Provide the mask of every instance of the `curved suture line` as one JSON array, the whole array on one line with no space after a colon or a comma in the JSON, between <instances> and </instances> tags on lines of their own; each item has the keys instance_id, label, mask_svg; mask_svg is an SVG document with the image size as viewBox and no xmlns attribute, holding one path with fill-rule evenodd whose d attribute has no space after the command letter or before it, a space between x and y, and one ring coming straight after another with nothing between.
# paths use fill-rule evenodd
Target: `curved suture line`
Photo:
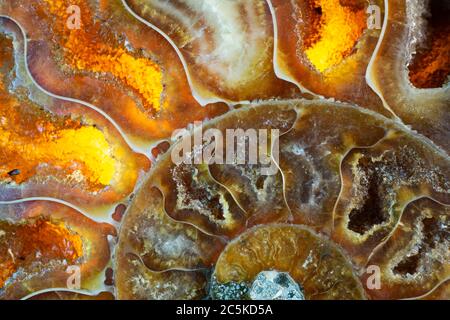
<instances>
[{"instance_id":1,"label":"curved suture line","mask_svg":"<svg viewBox=\"0 0 450 320\"><path fill-rule=\"evenodd\" d=\"M387 26L389 21L389 0L384 0L385 8L385 12L383 24L380 36L378 40L377 44L369 62L366 72L365 76L366 82L375 94L379 97L383 104L383 107L391 113L399 124L421 136L423 140L437 148L443 153L449 156L448 152L442 147L436 144L429 138L424 135L419 133L416 131L411 129L411 124L405 124L403 121L396 113L385 99L383 95L374 83L372 79L373 75L373 66L380 50L381 46L385 39L386 35ZM450 88L450 83L446 83L448 84L440 88L422 89L414 89L416 90L432 92L448 89Z\"/></svg>"},{"instance_id":2,"label":"curved suture line","mask_svg":"<svg viewBox=\"0 0 450 320\"><path fill-rule=\"evenodd\" d=\"M44 293L61 292L75 293L94 297L98 295L103 292L107 292L114 293L109 290L102 290L100 289L92 291L91 290L75 289L70 289L63 287L59 287L61 288L50 288L39 290L35 292L31 293L20 299L21 300L28 300L34 297Z\"/></svg>"},{"instance_id":3,"label":"curved suture line","mask_svg":"<svg viewBox=\"0 0 450 320\"><path fill-rule=\"evenodd\" d=\"M389 233L380 243L376 245L368 257L366 262L364 265L366 268L368 263L374 254L384 246L393 235L401 222L401 219L407 206L408 206L419 200L426 199L430 200L436 203L445 207L449 207L450 209L450 204L447 204L437 200L430 196L426 195L423 195L412 198L403 205L401 209L401 213L398 219L398 220Z\"/></svg>"},{"instance_id":4,"label":"curved suture line","mask_svg":"<svg viewBox=\"0 0 450 320\"><path fill-rule=\"evenodd\" d=\"M17 204L29 202L49 202L61 204L75 210L87 218L96 222L101 223L106 223L114 226L112 219L110 217L114 210L116 204L111 205L112 211L108 210L107 214L108 218L106 219L97 217L97 215L90 214L85 210L71 203L64 200L59 199L50 197L28 197L20 199L5 201L0 201L0 206L5 205Z\"/></svg>"},{"instance_id":5,"label":"curved suture line","mask_svg":"<svg viewBox=\"0 0 450 320\"><path fill-rule=\"evenodd\" d=\"M179 220L177 220L170 216L166 208L166 198L164 194L157 185L152 185L152 187L154 187L158 189L162 196L162 209L167 217L173 222L175 223L179 223L187 225L193 227L200 232L208 236L217 238L224 242L225 243L227 243L231 240L226 237L210 233L198 226L190 222Z\"/></svg>"},{"instance_id":6,"label":"curved suture line","mask_svg":"<svg viewBox=\"0 0 450 320\"><path fill-rule=\"evenodd\" d=\"M122 129L106 112L94 105L85 101L74 98L58 95L48 91L39 84L34 78L29 69L27 52L28 50L28 41L25 30L19 22L13 18L5 15L0 15L0 19L6 19L11 21L16 24L22 34L24 48L23 49L23 55L25 67L28 76L32 81L32 82L40 91L53 98L60 100L74 103L82 105L91 109L98 113L106 119L119 133L129 147L136 152L141 153L145 155L150 159L150 152L148 147L139 146L131 141L128 136Z\"/></svg>"},{"instance_id":7,"label":"curved suture line","mask_svg":"<svg viewBox=\"0 0 450 320\"><path fill-rule=\"evenodd\" d=\"M48 91L36 82L30 71L28 63L27 51L28 49L26 32L19 22L13 18L5 15L0 15L0 25L2 24L1 19L14 23L20 31L22 35L13 35L17 44L23 42L23 52L15 50L15 54L23 53L21 60L23 59L23 63L26 75L35 87L46 95L57 100L66 101L78 104L93 110L98 113L117 130L120 136L131 150L142 153L153 163L153 158L151 154L151 148L143 148L133 144L128 138L121 128L107 113L95 106L87 102L78 99L56 95ZM116 203L105 205L103 209L97 210L109 218L102 218L97 217L101 214L91 214L86 210L67 201L52 197L36 196L5 201L5 200L0 201L0 205L5 205L31 201L47 201L59 203L69 207L79 212L88 218L98 222L102 222L110 224L117 228L116 223L111 219L111 215L114 211L115 206L123 202L128 202L129 196ZM152 143L152 146L156 146L160 141ZM17 38L21 36L21 39Z\"/></svg>"},{"instance_id":8,"label":"curved suture line","mask_svg":"<svg viewBox=\"0 0 450 320\"><path fill-rule=\"evenodd\" d=\"M127 251L123 254L128 255L130 255L134 257L149 271L156 274L161 274L169 272L177 271L186 272L207 272L210 268L206 267L200 268L189 268L175 267L159 270L155 270L150 267L143 261L142 256L134 252L128 251Z\"/></svg>"},{"instance_id":9,"label":"curved suture line","mask_svg":"<svg viewBox=\"0 0 450 320\"><path fill-rule=\"evenodd\" d=\"M139 147L133 144L115 121L106 113L97 107L87 102L81 100L63 96L56 95L48 91L39 85L33 77L29 69L27 57L27 43L26 32L18 22L7 16L0 15L0 18L5 18L14 22L21 30L24 42L24 58L26 70L28 75L36 87L50 97L83 105L99 113L113 125L131 149L145 154L146 156L151 157L150 151L146 148ZM124 7L134 18L161 34L173 47L180 59L184 68L192 94L197 101L203 106L210 103L221 102L225 102L232 106L236 104L249 103L248 101L242 102L227 101L219 98L213 98L207 99L201 96L195 89L185 59L178 48L170 37L154 25L136 14L128 5L125 0L121 0ZM382 31L375 50L369 62L366 72L366 80L368 84L372 89L381 99L385 108L395 116L397 123L412 131L409 127L405 126L398 116L393 112L384 99L375 89L369 75L373 64L374 58L377 54L384 36L388 19L388 1L385 1L385 18ZM311 92L282 73L279 69L276 62L277 60L278 30L275 10L270 0L266 0L271 12L274 31L274 46L273 61L275 74L281 79L291 82L297 85L302 92L310 93L317 97L321 97ZM92 217L79 208L65 201L48 197L32 197L9 201L0 201L0 204L10 204L34 201L50 201L62 204L71 207L89 218L99 222L106 222L110 223L110 221L99 220ZM349 148L347 152L343 155L339 166L340 170L339 172L341 184L341 188L333 208L332 217L332 228L334 228L335 209L343 190L342 164L347 155L356 148L369 148L374 146L386 137L386 135L371 146ZM161 193L162 199L162 209L167 217L175 223L180 223L192 226L199 231L209 236L216 237L227 242L227 240L223 237L206 232L194 224L184 221L176 220L168 214L165 203L165 194L158 188ZM41 293L56 291L74 292L93 296L103 291L70 290L66 288L52 288L38 291L28 295L22 299L28 299ZM171 268L160 271L153 270L147 266L140 255L130 252L126 252L137 257L146 268L152 272L161 273L172 271L186 271L186 272L207 270L208 268L191 269L177 268ZM275 160L272 153L271 157L277 166L282 175L283 187L283 195L285 203L292 217L292 211L288 204L286 194L286 182L284 174L279 164ZM208 172L213 181L224 187L227 192L229 192L240 208L245 212L241 205L237 200L234 195L227 187L216 180L211 174L208 165ZM396 224L384 241L375 247L368 259L368 261L377 248L383 244L390 238L400 222L401 215ZM282 135L286 134L292 130L297 122L301 118L297 110L297 117L293 126ZM439 202L429 197L420 197L410 201L403 206L402 215L407 204L421 198L429 198L434 201ZM448 279L445 279L437 285L429 292L420 297L428 295ZM140 189L140 186L136 185L135 190ZM279 100L274 103L284 103ZM423 138L421 134L419 138ZM256 104L262 103L261 101Z\"/></svg>"},{"instance_id":10,"label":"curved suture line","mask_svg":"<svg viewBox=\"0 0 450 320\"><path fill-rule=\"evenodd\" d=\"M377 56L384 38L386 31L388 22L389 8L389 0L384 0L384 6L385 8L383 24L380 35L378 39L377 44L373 52L366 69L365 78L367 84L372 90L379 97L383 104L384 108L390 112L398 122L404 124L400 117L393 111L383 97L376 88L372 80L371 76L373 65L375 61L376 56Z\"/></svg>"},{"instance_id":11,"label":"curved suture line","mask_svg":"<svg viewBox=\"0 0 450 320\"><path fill-rule=\"evenodd\" d=\"M77 293L90 296L95 296L103 292L109 292L116 296L112 290L114 288L108 287L110 286L105 285L106 275L105 273L106 269L111 267L112 260L110 256L110 259L104 269L97 274L93 279L89 280L90 283L94 283L95 289L90 290L88 289L69 289L66 287L58 287L41 289L31 293L19 299L22 300L27 300L33 297L43 293L61 291L73 293Z\"/></svg>"},{"instance_id":12,"label":"curved suture line","mask_svg":"<svg viewBox=\"0 0 450 320\"><path fill-rule=\"evenodd\" d=\"M159 28L150 22L140 16L132 10L126 2L126 0L121 0L121 2L124 7L133 17L139 21L157 32L166 39L176 52L183 66L184 71L185 71L188 83L191 89L191 92L195 100L203 107L211 103L224 102L228 104L237 104L235 103L230 103L230 101L223 100L218 98L214 99L212 98L208 99L202 96L196 91L189 71L188 70L187 62L179 49L171 38Z\"/></svg>"},{"instance_id":13,"label":"curved suture line","mask_svg":"<svg viewBox=\"0 0 450 320\"><path fill-rule=\"evenodd\" d=\"M237 205L244 214L245 212L245 217L247 218L248 216L248 212L243 208L242 204L238 201L237 197L231 189L227 186L219 181L212 175L211 170L211 166L209 163L207 166L208 170L208 174L212 181L216 184L223 188L230 194L231 198L235 201ZM246 219L246 224L248 220L248 219Z\"/></svg>"},{"instance_id":14,"label":"curved suture line","mask_svg":"<svg viewBox=\"0 0 450 320\"><path fill-rule=\"evenodd\" d=\"M286 178L284 173L280 165L273 156L273 153L274 143L272 143L271 150L271 159L278 169L281 175L282 179L282 187L283 201L288 210L289 213L288 222L293 222L294 220L294 216L291 208L287 199L286 192ZM278 140L278 150L280 150L280 138L285 135L294 130L295 125L299 120L301 116L300 111L299 113L296 109L296 118L291 127L283 133L277 138Z\"/></svg>"},{"instance_id":15,"label":"curved suture line","mask_svg":"<svg viewBox=\"0 0 450 320\"><path fill-rule=\"evenodd\" d=\"M142 23L146 25L157 32L167 40L176 52L183 66L191 91L192 95L197 102L203 107L210 104L221 102L225 103L231 108L237 105L242 104L248 104L256 101L235 101L222 98L218 97L212 98L208 98L199 93L196 89L192 77L191 77L187 63L183 55L180 50L172 39L163 31L155 25L149 21L143 18L133 11L127 3L126 0L121 0L122 3L126 10L135 18Z\"/></svg>"},{"instance_id":16,"label":"curved suture line","mask_svg":"<svg viewBox=\"0 0 450 320\"><path fill-rule=\"evenodd\" d=\"M273 65L275 74L278 78L291 83L295 85L299 88L302 93L307 93L313 95L314 97L324 99L325 97L317 94L311 91L282 71L280 69L277 62L278 60L278 22L275 9L273 5L271 0L265 0L268 6L272 17L272 21L274 33L274 44L273 61Z\"/></svg>"},{"instance_id":17,"label":"curved suture line","mask_svg":"<svg viewBox=\"0 0 450 320\"><path fill-rule=\"evenodd\" d=\"M229 242L226 238L216 235L208 233L195 225L191 223L184 221L176 220L168 214L165 205L165 197L162 191L157 187L159 186L152 185L151 188L156 188L161 196L161 203L160 205L164 215L170 221L175 224L181 224L186 225L192 227L199 232L203 233L204 235L218 239L225 244ZM123 255L129 254L134 256L150 271L156 273L163 273L169 271L199 271L208 270L208 267L200 268L169 268L160 270L156 270L148 266L143 260L142 255L138 253L133 249L129 247L131 246L127 243L122 254ZM114 246L111 256L117 258L118 242ZM128 207L124 214L123 220L126 216L131 207ZM119 232L119 236L123 232L121 223Z\"/></svg>"},{"instance_id":18,"label":"curved suture line","mask_svg":"<svg viewBox=\"0 0 450 320\"><path fill-rule=\"evenodd\" d=\"M385 131L385 135L376 142L371 145L367 146L356 146L350 147L347 151L342 157L339 166L339 173L341 186L340 187L340 191L336 200L335 204L333 208L332 217L333 224L332 225L332 233L334 229L334 224L336 213L336 209L342 196L344 189L342 170L344 160L345 160L350 153L355 150L366 150L375 148L379 144L383 143L387 139L389 139L389 133L396 129L392 128ZM374 247L364 263L362 265L366 267L371 258L392 236L398 227L401 221L405 208L410 204L418 200L423 199L429 199L435 202L444 206L450 206L450 204L446 204L442 202L437 200L433 197L428 195L420 195L405 202L399 210L402 210L397 220L394 225L386 236ZM393 120L390 120L401 127L401 124L397 123ZM433 143L432 147L436 149L437 148Z\"/></svg>"},{"instance_id":19,"label":"curved suture line","mask_svg":"<svg viewBox=\"0 0 450 320\"><path fill-rule=\"evenodd\" d=\"M163 211L166 217L167 218L172 222L176 224L182 224L190 226L194 228L198 231L208 236L213 237L219 239L225 243L229 243L229 239L224 236L216 235L208 232L199 227L192 223L185 221L181 220L177 220L170 216L166 209L165 202L165 196L163 192L160 189L158 185L153 184L149 187L158 189L158 190L161 194L162 199L160 200L162 201L161 208ZM128 207L124 214L123 218L125 218L127 214L130 207Z\"/></svg>"},{"instance_id":20,"label":"curved suture line","mask_svg":"<svg viewBox=\"0 0 450 320\"><path fill-rule=\"evenodd\" d=\"M90 296L96 296L102 292L108 292L112 293L116 297L114 289L109 286L105 285L106 275L106 270L111 267L112 261L112 255L110 255L110 258L107 264L102 271L99 272L95 278L95 280L89 280L92 282L96 281L96 288L91 290L79 289L70 289L62 287L63 288L50 288L39 290L29 294L19 300L26 300L43 293L59 291L77 293Z\"/></svg>"},{"instance_id":21,"label":"curved suture line","mask_svg":"<svg viewBox=\"0 0 450 320\"><path fill-rule=\"evenodd\" d=\"M121 0L121 2L124 7L134 18L148 27L149 27L157 32L166 39L176 52L183 66L184 71L185 71L188 83L191 89L191 92L195 100L203 107L210 103L220 102L223 100L209 100L205 98L198 94L194 88L193 82L188 69L186 61L183 56L179 49L174 42L169 36L156 26L150 22L146 20L133 11L129 6L125 0Z\"/></svg>"},{"instance_id":22,"label":"curved suture line","mask_svg":"<svg viewBox=\"0 0 450 320\"><path fill-rule=\"evenodd\" d=\"M428 296L432 294L443 285L448 281L450 281L450 277L447 277L440 282L434 287L431 290L424 294L420 296L414 297L400 299L403 300L419 300Z\"/></svg>"},{"instance_id":23,"label":"curved suture line","mask_svg":"<svg viewBox=\"0 0 450 320\"><path fill-rule=\"evenodd\" d=\"M289 213L288 222L293 220L293 216L291 208L289 206L285 196L285 178L283 173L279 164L273 156L274 143L272 140L271 147L271 160L276 166L282 178L282 185L283 201ZM229 187L219 181L211 174L210 165L208 165L208 173L212 180L222 187L227 190L240 209L247 214L249 213L245 210L235 194ZM296 112L297 116L296 120L294 121L292 126L278 137L278 144L280 138L290 132L294 127L298 119L298 112ZM242 108L250 108L254 105L248 104L250 105L243 105ZM249 220L250 217L246 216L246 227L248 227ZM262 100L260 104L265 104Z\"/></svg>"},{"instance_id":24,"label":"curved suture line","mask_svg":"<svg viewBox=\"0 0 450 320\"><path fill-rule=\"evenodd\" d=\"M384 136L382 137L377 141L371 145L367 146L356 146L356 145L349 148L342 156L340 160L339 167L340 189L334 205L333 207L332 214L332 220L331 233L333 233L335 220L336 210L340 199L344 190L344 181L342 173L343 162L347 157L353 150L362 150L375 147L375 146L387 137L389 133L389 130L385 130Z\"/></svg>"}]
</instances>

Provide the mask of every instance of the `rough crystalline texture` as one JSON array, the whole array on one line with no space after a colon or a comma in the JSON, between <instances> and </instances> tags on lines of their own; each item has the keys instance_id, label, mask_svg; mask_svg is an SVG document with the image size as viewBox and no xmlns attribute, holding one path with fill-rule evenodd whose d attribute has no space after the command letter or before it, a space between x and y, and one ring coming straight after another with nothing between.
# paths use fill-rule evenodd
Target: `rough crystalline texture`
<instances>
[{"instance_id":1,"label":"rough crystalline texture","mask_svg":"<svg viewBox=\"0 0 450 320\"><path fill-rule=\"evenodd\" d=\"M202 130L249 128L279 129L279 162L273 175L262 175L262 165L216 164L173 164L171 156L178 151L182 142L174 142L170 149L158 159L158 163L137 194L126 213L120 233L115 265L118 296L122 298L201 298L206 296L205 288L211 287L211 298L234 298L248 295L249 286L260 272L274 270L287 273L303 288L306 299L414 298L423 296L439 287L450 275L449 265L448 208L450 204L449 158L422 137L391 120L362 109L339 103L299 100L292 100L283 103L277 102L242 107L208 123ZM382 289L373 291L366 270L371 265L380 266ZM187 159L193 160L200 150L188 149ZM284 194L273 196L280 188ZM212 271L213 277L206 277Z\"/></svg>"},{"instance_id":2,"label":"rough crystalline texture","mask_svg":"<svg viewBox=\"0 0 450 320\"><path fill-rule=\"evenodd\" d=\"M425 295L448 278L450 270L450 258L449 254L450 242L448 231L450 224L450 206L445 206L426 197L410 202L404 209L398 227L393 231L392 235L384 245L370 257L368 265L379 265L383 276L381 280L384 285L381 289L370 293L375 298L402 298L406 292L411 295L418 296Z\"/></svg>"},{"instance_id":3,"label":"rough crystalline texture","mask_svg":"<svg viewBox=\"0 0 450 320\"><path fill-rule=\"evenodd\" d=\"M139 0L127 0L126 3L132 11L169 37L177 48L186 65L187 71L192 83L194 93L206 101L222 100L232 102L268 98L279 96L287 96L293 91L294 87L278 78L274 75L272 58L274 48L273 27L271 15L266 0L236 0L232 1L212 0L176 0L172 1L158 0L143 1Z\"/></svg>"},{"instance_id":4,"label":"rough crystalline texture","mask_svg":"<svg viewBox=\"0 0 450 320\"><path fill-rule=\"evenodd\" d=\"M425 1L417 0L390 0L387 21L381 40L380 46L373 58L373 62L369 70L369 79L372 87L383 100L385 106L390 109L407 124L432 140L448 153L450 149L449 129L450 117L450 87L448 81L450 60L449 21L448 16L450 11L448 1L430 0Z\"/></svg>"},{"instance_id":5,"label":"rough crystalline texture","mask_svg":"<svg viewBox=\"0 0 450 320\"><path fill-rule=\"evenodd\" d=\"M444 203L448 203L450 187L448 159L435 152L431 152L425 144L421 144L402 133L395 131L390 131L387 136L371 147L351 151L341 164L342 185L340 197L335 207L334 216L336 241L340 242L353 255L355 260L364 264L377 245L393 232L399 223L399 219L405 217L405 207L419 196L428 196Z\"/></svg>"},{"instance_id":6,"label":"rough crystalline texture","mask_svg":"<svg viewBox=\"0 0 450 320\"><path fill-rule=\"evenodd\" d=\"M290 299L449 299L450 268L449 233L450 183L449 0L0 0L0 299Z\"/></svg>"},{"instance_id":7,"label":"rough crystalline texture","mask_svg":"<svg viewBox=\"0 0 450 320\"><path fill-rule=\"evenodd\" d=\"M0 206L0 299L18 299L43 289L56 288L67 288L75 269L67 269L71 266L79 268L80 276L80 290L96 290L103 277L102 272L110 260L109 251L108 235L115 235L115 229L109 225L92 221L75 210L60 204L46 201L33 201Z\"/></svg>"},{"instance_id":8,"label":"rough crystalline texture","mask_svg":"<svg viewBox=\"0 0 450 320\"><path fill-rule=\"evenodd\" d=\"M0 13L8 16L19 22L29 37L27 55L30 72L38 83L45 89L57 95L78 99L91 104L107 114L121 129L137 148L146 148L157 139L169 137L173 130L182 127L195 120L212 117L225 111L226 107L222 105L211 105L202 109L192 96L182 65L172 47L162 36L134 18L118 1L112 0L103 1L85 0L40 0L31 2L27 0L14 0L0 3ZM80 28L67 28L72 13L68 6L79 6L81 23Z\"/></svg>"},{"instance_id":9,"label":"rough crystalline texture","mask_svg":"<svg viewBox=\"0 0 450 320\"><path fill-rule=\"evenodd\" d=\"M304 288L306 299L360 299L364 298L363 290L360 282L353 270L351 264L341 252L328 241L315 234L306 227L289 225L269 225L261 227L257 227L246 232L229 244L218 259L215 269L215 274L218 282L224 283L233 282L255 281L260 271L274 269L289 273L297 283L301 283Z\"/></svg>"},{"instance_id":10,"label":"rough crystalline texture","mask_svg":"<svg viewBox=\"0 0 450 320\"><path fill-rule=\"evenodd\" d=\"M72 202L80 207L93 209L92 213L103 206L113 204L123 199L132 191L142 169L148 169L149 161L141 155L133 152L113 125L98 113L79 104L53 98L39 91L28 76L23 59L23 38L16 24L8 19L0 18L0 145L1 149L0 178L0 200L13 200L24 197L42 196L53 197Z\"/></svg>"},{"instance_id":11,"label":"rough crystalline texture","mask_svg":"<svg viewBox=\"0 0 450 320\"><path fill-rule=\"evenodd\" d=\"M441 1L430 0L424 1L422 15L420 18L417 13L413 16L421 26L421 36L416 38L414 53L409 64L409 76L412 84L418 88L435 88L442 87L447 81L450 74L450 25L448 18L450 11L450 3L447 1ZM416 10L422 7L414 8L418 4L413 2L412 6L410 10Z\"/></svg>"},{"instance_id":12,"label":"rough crystalline texture","mask_svg":"<svg viewBox=\"0 0 450 320\"><path fill-rule=\"evenodd\" d=\"M295 83L304 91L343 101L355 103L363 107L368 108L390 117L391 113L383 108L382 102L366 83L366 70L380 35L383 17L384 1L378 0L367 1L357 0L295 0L291 1L277 0L270 0L277 28L277 44L275 54L275 63L278 76ZM379 22L380 28L368 27L368 21L369 17L366 13L369 7L375 5L380 9Z\"/></svg>"},{"instance_id":13,"label":"rough crystalline texture","mask_svg":"<svg viewBox=\"0 0 450 320\"><path fill-rule=\"evenodd\" d=\"M304 300L302 289L288 273L271 270L272 271L262 271L256 276L249 293L250 298L253 300Z\"/></svg>"}]
</instances>

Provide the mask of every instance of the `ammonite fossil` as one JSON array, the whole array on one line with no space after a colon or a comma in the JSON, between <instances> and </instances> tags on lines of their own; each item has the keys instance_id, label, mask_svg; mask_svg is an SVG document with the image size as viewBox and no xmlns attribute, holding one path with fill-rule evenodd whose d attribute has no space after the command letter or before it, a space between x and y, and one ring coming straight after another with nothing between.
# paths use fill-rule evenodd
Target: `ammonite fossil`
<instances>
[{"instance_id":1,"label":"ammonite fossil","mask_svg":"<svg viewBox=\"0 0 450 320\"><path fill-rule=\"evenodd\" d=\"M360 299L450 299L450 93L449 89L450 51L449 0L439 0L11 0L0 0L0 299L80 300L139 299L274 299L285 300Z\"/></svg>"},{"instance_id":2,"label":"ammonite fossil","mask_svg":"<svg viewBox=\"0 0 450 320\"><path fill-rule=\"evenodd\" d=\"M279 145L280 158L276 173L270 176L261 174L262 167L234 164L173 164L170 151L163 155L134 198L123 221L116 253L116 287L118 298L201 298L216 286L244 282L248 287L260 272L275 270L288 273L303 288L306 299L414 298L425 294L444 282L449 277L449 239L448 234L449 202L449 160L435 147L420 140L412 133L393 121L353 106L333 102L291 100L243 107L210 122L204 129L211 127L223 131L234 128L268 128L280 130ZM380 290L370 290L367 286L367 268L373 265L380 267L382 283L387 282ZM343 124L334 123L339 118ZM238 295L231 298L244 298Z\"/></svg>"}]
</instances>

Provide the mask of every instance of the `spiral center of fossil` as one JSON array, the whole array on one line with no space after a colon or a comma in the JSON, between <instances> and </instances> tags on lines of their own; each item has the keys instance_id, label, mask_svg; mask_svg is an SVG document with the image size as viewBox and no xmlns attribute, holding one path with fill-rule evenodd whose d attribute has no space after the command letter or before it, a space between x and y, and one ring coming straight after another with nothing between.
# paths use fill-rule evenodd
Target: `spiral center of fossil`
<instances>
[{"instance_id":1,"label":"spiral center of fossil","mask_svg":"<svg viewBox=\"0 0 450 320\"><path fill-rule=\"evenodd\" d=\"M213 277L211 287L211 296L213 299L228 300L240 299L263 300L305 300L305 297L303 287L294 280L289 273L272 270L266 270L258 273L255 277L252 282L243 281L239 282L232 281L223 284L218 282L214 275Z\"/></svg>"},{"instance_id":2,"label":"spiral center of fossil","mask_svg":"<svg viewBox=\"0 0 450 320\"><path fill-rule=\"evenodd\" d=\"M252 284L249 293L250 298L253 300L306 300L303 291L300 285L296 283L294 279L288 273L271 270L269 271L263 271L258 274Z\"/></svg>"},{"instance_id":3,"label":"spiral center of fossil","mask_svg":"<svg viewBox=\"0 0 450 320\"><path fill-rule=\"evenodd\" d=\"M346 257L341 254L339 248L329 241L305 226L296 226L288 224L271 224L263 226L257 226L248 230L226 246L217 261L210 287L210 296L214 299L220 299L295 300L316 299L324 293L331 297L335 291L345 292L350 297L362 298L361 284L354 274L351 266Z\"/></svg>"}]
</instances>

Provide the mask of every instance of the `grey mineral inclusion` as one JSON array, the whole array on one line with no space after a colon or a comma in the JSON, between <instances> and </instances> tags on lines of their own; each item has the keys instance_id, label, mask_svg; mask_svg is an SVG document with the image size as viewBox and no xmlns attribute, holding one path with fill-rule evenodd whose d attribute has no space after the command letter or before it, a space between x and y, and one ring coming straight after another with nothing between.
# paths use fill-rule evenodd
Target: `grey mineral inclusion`
<instances>
[{"instance_id":1,"label":"grey mineral inclusion","mask_svg":"<svg viewBox=\"0 0 450 320\"><path fill-rule=\"evenodd\" d=\"M225 284L218 283L214 275L212 278L210 293L211 298L215 300L235 300L248 299L247 295L248 293L249 287L248 283L244 282L240 283L232 281Z\"/></svg>"},{"instance_id":2,"label":"grey mineral inclusion","mask_svg":"<svg viewBox=\"0 0 450 320\"><path fill-rule=\"evenodd\" d=\"M255 300L305 300L305 298L301 288L289 274L285 272L280 272L271 270L273 271L263 271L258 274L253 283L249 292L250 299Z\"/></svg>"}]
</instances>

